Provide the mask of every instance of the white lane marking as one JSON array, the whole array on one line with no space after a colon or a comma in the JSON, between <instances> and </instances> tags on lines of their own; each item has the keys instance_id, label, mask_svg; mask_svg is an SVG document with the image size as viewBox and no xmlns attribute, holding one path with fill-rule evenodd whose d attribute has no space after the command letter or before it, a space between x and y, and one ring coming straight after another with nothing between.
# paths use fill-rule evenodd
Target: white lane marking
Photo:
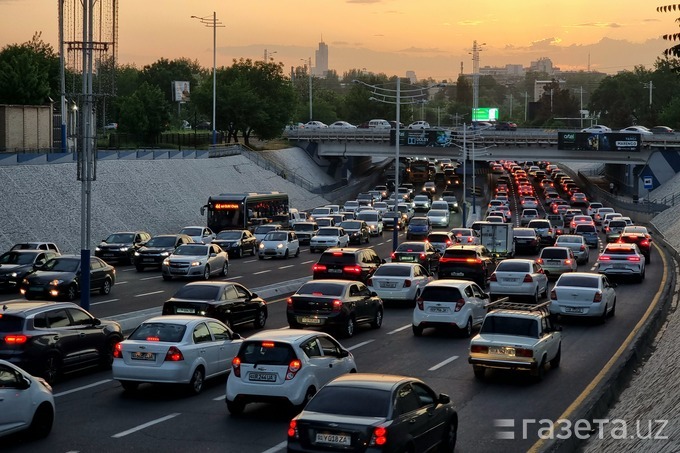
<instances>
[{"instance_id":1,"label":"white lane marking","mask_svg":"<svg viewBox=\"0 0 680 453\"><path fill-rule=\"evenodd\" d=\"M157 291L146 293L136 295L133 297L140 297L157 294L163 293L164 291L160 290L162 291Z\"/></svg>"},{"instance_id":2,"label":"white lane marking","mask_svg":"<svg viewBox=\"0 0 680 453\"><path fill-rule=\"evenodd\" d=\"M389 335L394 334L407 329L411 327L412 325L410 324L408 324L404 326L391 331L387 333Z\"/></svg>"},{"instance_id":3,"label":"white lane marking","mask_svg":"<svg viewBox=\"0 0 680 453\"><path fill-rule=\"evenodd\" d=\"M212 399L215 401L221 401L226 399L226 394L224 394L218 397Z\"/></svg>"},{"instance_id":4,"label":"white lane marking","mask_svg":"<svg viewBox=\"0 0 680 453\"><path fill-rule=\"evenodd\" d=\"M305 264L316 263L316 260L308 260L310 261L305 261L299 264Z\"/></svg>"},{"instance_id":5,"label":"white lane marking","mask_svg":"<svg viewBox=\"0 0 680 453\"><path fill-rule=\"evenodd\" d=\"M231 276L223 278L222 281L228 281L230 280L242 278L242 275L237 275L239 276Z\"/></svg>"},{"instance_id":6,"label":"white lane marking","mask_svg":"<svg viewBox=\"0 0 680 453\"><path fill-rule=\"evenodd\" d=\"M168 420L180 415L180 413L173 413L169 415L155 420L154 420L122 432L113 435L112 438L120 438L154 425Z\"/></svg>"},{"instance_id":7,"label":"white lane marking","mask_svg":"<svg viewBox=\"0 0 680 453\"><path fill-rule=\"evenodd\" d=\"M266 450L261 453L275 453L284 449L287 445L287 441L284 441L267 450Z\"/></svg>"},{"instance_id":8,"label":"white lane marking","mask_svg":"<svg viewBox=\"0 0 680 453\"><path fill-rule=\"evenodd\" d=\"M136 268L132 267L134 268L118 269L115 270L118 272L127 272L136 271Z\"/></svg>"},{"instance_id":9,"label":"white lane marking","mask_svg":"<svg viewBox=\"0 0 680 453\"><path fill-rule=\"evenodd\" d=\"M116 280L115 285L126 284L130 282L126 281L117 281Z\"/></svg>"},{"instance_id":10,"label":"white lane marking","mask_svg":"<svg viewBox=\"0 0 680 453\"><path fill-rule=\"evenodd\" d=\"M277 269L284 269L294 267L294 265L289 265L285 266L281 266Z\"/></svg>"},{"instance_id":11,"label":"white lane marking","mask_svg":"<svg viewBox=\"0 0 680 453\"><path fill-rule=\"evenodd\" d=\"M265 273L271 272L271 270L262 270L264 271L255 272L251 275L257 275Z\"/></svg>"},{"instance_id":12,"label":"white lane marking","mask_svg":"<svg viewBox=\"0 0 680 453\"><path fill-rule=\"evenodd\" d=\"M103 304L114 302L118 301L120 299L110 299L112 300L108 300L96 302L90 303L91 306Z\"/></svg>"},{"instance_id":13,"label":"white lane marking","mask_svg":"<svg viewBox=\"0 0 680 453\"><path fill-rule=\"evenodd\" d=\"M162 278L162 275L157 275L157 276L141 278L140 281L144 281L153 279L157 279Z\"/></svg>"},{"instance_id":14,"label":"white lane marking","mask_svg":"<svg viewBox=\"0 0 680 453\"><path fill-rule=\"evenodd\" d=\"M442 367L455 360L459 358L459 356L453 356L449 358L432 367L427 370L429 371L434 371Z\"/></svg>"},{"instance_id":15,"label":"white lane marking","mask_svg":"<svg viewBox=\"0 0 680 453\"><path fill-rule=\"evenodd\" d=\"M350 347L346 348L348 350L353 350L371 343L375 340L368 340Z\"/></svg>"},{"instance_id":16,"label":"white lane marking","mask_svg":"<svg viewBox=\"0 0 680 453\"><path fill-rule=\"evenodd\" d=\"M257 262L257 260L256 259L251 259L253 260L243 261L244 264L255 262Z\"/></svg>"},{"instance_id":17,"label":"white lane marking","mask_svg":"<svg viewBox=\"0 0 680 453\"><path fill-rule=\"evenodd\" d=\"M80 387L65 391L53 394L55 398L88 389L97 386L107 383L112 381L112 379L106 379L97 382Z\"/></svg>"}]
</instances>

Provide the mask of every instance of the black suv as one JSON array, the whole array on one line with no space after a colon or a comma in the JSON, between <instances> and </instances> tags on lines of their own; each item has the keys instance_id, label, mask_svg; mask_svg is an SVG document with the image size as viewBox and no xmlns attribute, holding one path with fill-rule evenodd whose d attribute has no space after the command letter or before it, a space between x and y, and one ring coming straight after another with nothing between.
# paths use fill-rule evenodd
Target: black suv
<instances>
[{"instance_id":1,"label":"black suv","mask_svg":"<svg viewBox=\"0 0 680 453\"><path fill-rule=\"evenodd\" d=\"M140 231L134 231L132 232L118 232L110 235L99 244L95 249L95 256L100 258L107 262L115 262L129 264L134 264L134 255L137 250L144 246L151 236L148 232Z\"/></svg>"},{"instance_id":2,"label":"black suv","mask_svg":"<svg viewBox=\"0 0 680 453\"><path fill-rule=\"evenodd\" d=\"M495 270L497 263L490 251L484 245L456 245L447 248L440 259L438 274L438 279L443 279L447 278L471 280L475 282L482 288L486 288L486 282L490 276Z\"/></svg>"},{"instance_id":3,"label":"black suv","mask_svg":"<svg viewBox=\"0 0 680 453\"><path fill-rule=\"evenodd\" d=\"M164 260L178 247L181 245L194 242L192 238L185 234L166 234L152 237L145 245L137 250L134 255L135 257L134 263L138 272L142 271L147 267L155 267L160 269Z\"/></svg>"},{"instance_id":4,"label":"black suv","mask_svg":"<svg viewBox=\"0 0 680 453\"><path fill-rule=\"evenodd\" d=\"M62 302L13 302L0 306L0 359L10 361L30 373L44 378L48 383L54 383L61 374L89 367L100 366L106 369L111 366L114 346L123 339L121 327L118 323L111 321L101 321L74 303Z\"/></svg>"},{"instance_id":5,"label":"black suv","mask_svg":"<svg viewBox=\"0 0 680 453\"><path fill-rule=\"evenodd\" d=\"M323 252L319 260L313 267L313 279L332 279L357 280L366 283L378 267L386 261L380 258L374 250L369 248L330 248Z\"/></svg>"}]
</instances>

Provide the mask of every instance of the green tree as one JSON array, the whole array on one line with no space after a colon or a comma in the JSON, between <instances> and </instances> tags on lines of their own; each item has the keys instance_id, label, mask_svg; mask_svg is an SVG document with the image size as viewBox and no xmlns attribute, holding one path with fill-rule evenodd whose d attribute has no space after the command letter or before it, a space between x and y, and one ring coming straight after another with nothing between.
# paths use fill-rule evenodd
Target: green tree
<instances>
[{"instance_id":1,"label":"green tree","mask_svg":"<svg viewBox=\"0 0 680 453\"><path fill-rule=\"evenodd\" d=\"M153 143L158 135L163 131L167 129L170 118L169 112L161 89L146 82L143 82L134 93L128 96L119 97L116 103L120 113L119 129L123 132L128 132L137 139L145 143Z\"/></svg>"},{"instance_id":2,"label":"green tree","mask_svg":"<svg viewBox=\"0 0 680 453\"><path fill-rule=\"evenodd\" d=\"M201 74L207 74L208 71L204 70L197 61L192 61L185 58L181 58L174 60L168 60L163 58L150 65L145 66L142 70L139 79L141 83L146 82L152 85L159 87L164 95L165 101L169 103L175 102L173 98L172 82L177 81L188 81L193 88Z\"/></svg>"}]
</instances>

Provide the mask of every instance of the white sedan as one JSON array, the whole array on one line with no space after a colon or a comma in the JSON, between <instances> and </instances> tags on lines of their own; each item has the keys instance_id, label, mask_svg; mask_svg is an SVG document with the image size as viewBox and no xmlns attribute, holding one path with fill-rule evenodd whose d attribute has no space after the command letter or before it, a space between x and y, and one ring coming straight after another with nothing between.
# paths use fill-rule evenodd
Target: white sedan
<instances>
[{"instance_id":1,"label":"white sedan","mask_svg":"<svg viewBox=\"0 0 680 453\"><path fill-rule=\"evenodd\" d=\"M605 133L612 132L612 129L606 126L602 125L592 125L592 126L582 129L581 132L593 133L597 134L601 133Z\"/></svg>"},{"instance_id":2,"label":"white sedan","mask_svg":"<svg viewBox=\"0 0 680 453\"><path fill-rule=\"evenodd\" d=\"M598 258L596 264L597 272L609 276L628 276L633 275L637 277L639 283L645 278L645 269L646 261L644 255L642 255L637 245L633 243L608 243Z\"/></svg>"},{"instance_id":3,"label":"white sedan","mask_svg":"<svg viewBox=\"0 0 680 453\"><path fill-rule=\"evenodd\" d=\"M448 227L450 222L450 213L448 209L442 209L444 210L436 209L430 209L427 213L427 217L433 227Z\"/></svg>"},{"instance_id":4,"label":"white sedan","mask_svg":"<svg viewBox=\"0 0 680 453\"><path fill-rule=\"evenodd\" d=\"M653 135L653 132L649 129L643 126L639 126L635 125L634 126L630 126L620 130L619 132L626 133L635 133L643 135Z\"/></svg>"},{"instance_id":5,"label":"white sedan","mask_svg":"<svg viewBox=\"0 0 680 453\"><path fill-rule=\"evenodd\" d=\"M507 259L500 262L495 270L490 277L489 290L490 295L494 299L507 296L516 296L529 297L533 303L538 303L541 297L546 297L548 292L548 280L546 275L540 265L533 260L529 259Z\"/></svg>"},{"instance_id":6,"label":"white sedan","mask_svg":"<svg viewBox=\"0 0 680 453\"><path fill-rule=\"evenodd\" d=\"M229 367L242 342L241 337L220 321L200 316L178 315L152 317L145 321L132 332L128 338L115 346L112 368L114 379L118 380L126 391L135 391L140 383L165 383L186 384L193 394L201 393L206 379L225 374L229 371Z\"/></svg>"},{"instance_id":7,"label":"white sedan","mask_svg":"<svg viewBox=\"0 0 680 453\"><path fill-rule=\"evenodd\" d=\"M324 227L319 229L317 233L310 241L310 252L321 251L331 247L347 247L349 244L349 236L342 227Z\"/></svg>"},{"instance_id":8,"label":"white sedan","mask_svg":"<svg viewBox=\"0 0 680 453\"><path fill-rule=\"evenodd\" d=\"M328 125L320 121L310 121L306 123L305 123L303 127L305 130L309 130L322 129L328 128Z\"/></svg>"},{"instance_id":9,"label":"white sedan","mask_svg":"<svg viewBox=\"0 0 680 453\"><path fill-rule=\"evenodd\" d=\"M357 126L351 124L345 121L337 121L327 126L330 129L357 129Z\"/></svg>"},{"instance_id":10,"label":"white sedan","mask_svg":"<svg viewBox=\"0 0 680 453\"><path fill-rule=\"evenodd\" d=\"M586 317L597 317L603 323L607 316L614 316L616 305L616 298L615 285L610 282L607 277L601 274L582 272L576 272L561 275L550 293L550 312L557 315Z\"/></svg>"},{"instance_id":11,"label":"white sedan","mask_svg":"<svg viewBox=\"0 0 680 453\"><path fill-rule=\"evenodd\" d=\"M278 258L287 258L290 256L298 257L300 252L300 244L295 232L291 231L277 230L269 233L265 236L258 246L258 259L264 259L265 257Z\"/></svg>"},{"instance_id":12,"label":"white sedan","mask_svg":"<svg viewBox=\"0 0 680 453\"><path fill-rule=\"evenodd\" d=\"M421 265L417 263L393 262L379 266L368 282L367 286L379 296L384 301L415 302L422 292L424 287L435 278Z\"/></svg>"}]
</instances>

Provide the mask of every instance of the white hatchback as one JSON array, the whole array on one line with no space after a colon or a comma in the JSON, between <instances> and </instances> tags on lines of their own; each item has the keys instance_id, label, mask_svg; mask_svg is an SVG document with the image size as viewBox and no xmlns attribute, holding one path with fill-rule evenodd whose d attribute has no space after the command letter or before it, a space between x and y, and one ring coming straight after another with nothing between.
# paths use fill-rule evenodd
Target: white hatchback
<instances>
[{"instance_id":1,"label":"white hatchback","mask_svg":"<svg viewBox=\"0 0 680 453\"><path fill-rule=\"evenodd\" d=\"M368 280L367 285L371 291L374 291L384 302L388 301L413 302L418 298L427 284L435 279L422 265L416 263L394 262L382 264Z\"/></svg>"},{"instance_id":2,"label":"white hatchback","mask_svg":"<svg viewBox=\"0 0 680 453\"><path fill-rule=\"evenodd\" d=\"M529 297L533 303L538 303L541 297L547 297L548 289L548 279L541 266L533 260L527 259L507 259L500 262L495 270L490 277L489 290L492 299L508 296L518 296Z\"/></svg>"},{"instance_id":3,"label":"white hatchback","mask_svg":"<svg viewBox=\"0 0 680 453\"><path fill-rule=\"evenodd\" d=\"M322 251L328 248L335 247L347 247L349 244L349 236L342 227L323 227L318 230L317 235L311 238L310 243L310 252L314 253L316 251Z\"/></svg>"},{"instance_id":4,"label":"white hatchback","mask_svg":"<svg viewBox=\"0 0 680 453\"><path fill-rule=\"evenodd\" d=\"M266 257L277 258L287 258L290 256L299 256L300 249L299 240L295 232L294 231L276 230L267 234L260 243L258 247L258 258L263 259Z\"/></svg>"},{"instance_id":5,"label":"white hatchback","mask_svg":"<svg viewBox=\"0 0 680 453\"><path fill-rule=\"evenodd\" d=\"M346 373L355 373L357 368L353 355L329 334L317 331L293 329L278 329L259 332L245 339L232 363L231 371L226 386L226 402L228 411L234 415L239 415L244 411L246 404L254 402L277 402L287 403L302 408L320 388L333 379Z\"/></svg>"}]
</instances>

